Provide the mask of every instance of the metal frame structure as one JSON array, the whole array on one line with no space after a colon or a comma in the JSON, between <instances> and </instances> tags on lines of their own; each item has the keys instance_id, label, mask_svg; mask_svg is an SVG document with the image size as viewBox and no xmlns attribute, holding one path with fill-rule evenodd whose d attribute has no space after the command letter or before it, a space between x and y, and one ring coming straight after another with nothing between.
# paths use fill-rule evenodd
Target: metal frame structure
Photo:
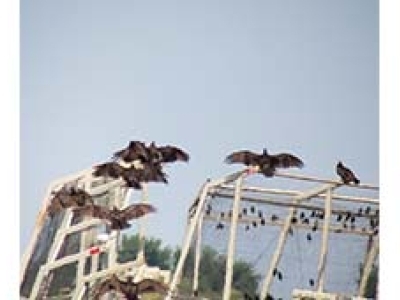
<instances>
[{"instance_id":1,"label":"metal frame structure","mask_svg":"<svg viewBox=\"0 0 400 300\"><path fill-rule=\"evenodd\" d=\"M98 279L114 273L134 276L136 280L148 278L169 282L170 272L147 266L144 253L145 225L140 219L139 232L141 241L139 251L136 260L121 264L117 262L117 255L120 231L112 231L108 240L103 243L97 242L95 233L98 227L105 224L101 220L86 218L77 224L71 224L73 217L73 211L66 209L61 224L57 229L54 240L53 240L45 263L41 265L36 277L29 295L29 299L45 299L46 291L49 287L48 276L55 269L73 263L77 263L75 288L69 296L74 300L83 299L88 285ZM39 235L44 227L47 216L46 211L53 191L57 190L65 184L73 184L85 190L94 197L113 190L115 195L107 205L121 208L127 205L131 190L126 187L121 179L115 180L106 180L102 178L96 178L92 177L93 169L89 168L79 173L62 178L51 183L46 193L43 204L38 216L31 240L24 254L21 265L20 279L21 287L27 274L28 265L39 241ZM80 234L79 249L77 253L59 257L60 251L68 236L75 233ZM103 270L99 270L99 258L100 254L107 256L107 267ZM148 192L147 187L144 183L142 193L141 202L148 202ZM85 266L88 257L92 257L89 272L85 271ZM93 247L97 250L92 253ZM93 183L98 184L94 188Z\"/></svg>"},{"instance_id":2,"label":"metal frame structure","mask_svg":"<svg viewBox=\"0 0 400 300\"><path fill-rule=\"evenodd\" d=\"M378 199L334 194L334 190L343 185L341 181L324 179L314 177L277 172L274 176L323 184L310 190L299 191L261 188L257 187L243 186L243 179L258 170L249 168L216 180L208 180L200 190L189 214L188 222L179 260L170 285L169 293L165 299L170 300L177 296L177 286L181 278L183 267L191 245L195 240L195 263L193 283L193 292L197 291L201 250L201 232L203 224L206 219L225 221L231 223L228 241L223 300L229 300L231 296L231 290L233 271L233 265L235 258L236 237L237 223L242 222L252 222L251 217L238 219L239 206L241 199L249 201L289 207L288 215L283 222L266 223L269 225L282 226L277 246L266 272L261 291L261 299L265 299L270 289L273 277L273 272L280 260L290 228L293 215L296 208L322 209L306 203L313 198L323 199L324 203L325 220L322 229L322 238L318 269L317 290L308 292L322 295L324 290L325 275L328 247L328 236L330 231L339 232L339 228L330 225L331 214L340 212L332 209L332 200L339 200L347 202L366 203L379 205ZM364 293L367 279L379 250L379 243L378 236L372 231L351 230L340 229L340 232L364 235L369 235L374 239L368 252L358 292L359 300ZM222 197L232 201L232 216L223 218L205 214L207 195L212 195ZM284 195L292 198L291 203L286 203L275 200L241 196L244 191L261 193L265 195ZM345 185L356 189L366 189L378 191L379 187L369 184ZM311 225L303 224L296 224L295 226L311 228Z\"/></svg>"}]
</instances>

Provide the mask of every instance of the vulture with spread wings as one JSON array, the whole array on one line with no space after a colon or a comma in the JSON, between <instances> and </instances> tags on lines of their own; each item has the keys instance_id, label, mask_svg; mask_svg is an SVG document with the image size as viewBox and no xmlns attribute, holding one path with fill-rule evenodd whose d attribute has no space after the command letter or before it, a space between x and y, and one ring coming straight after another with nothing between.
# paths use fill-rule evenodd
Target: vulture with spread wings
<instances>
[{"instance_id":1,"label":"vulture with spread wings","mask_svg":"<svg viewBox=\"0 0 400 300\"><path fill-rule=\"evenodd\" d=\"M336 166L336 171L337 173L345 184L348 184L353 182L355 184L359 184L360 182L359 180L351 170L345 166L343 164L341 161L339 161Z\"/></svg>"},{"instance_id":2,"label":"vulture with spread wings","mask_svg":"<svg viewBox=\"0 0 400 300\"><path fill-rule=\"evenodd\" d=\"M141 182L159 182L168 183L167 179L167 175L162 171L162 167L158 164L148 163L143 163L143 168L136 168L134 165L129 168L125 168L115 162L108 162L103 164L95 166L95 170L93 173L94 176L99 176L115 178L122 178L125 182L127 186L136 189L142 189Z\"/></svg>"},{"instance_id":3,"label":"vulture with spread wings","mask_svg":"<svg viewBox=\"0 0 400 300\"><path fill-rule=\"evenodd\" d=\"M135 284L132 277L128 276L126 281L121 280L114 274L102 282L94 289L93 294L93 300L100 300L102 296L106 294L111 291L114 291L125 296L127 300L138 300L140 295L146 293L153 293L166 294L168 290L168 287L161 283L157 281L150 279L145 279Z\"/></svg>"},{"instance_id":4,"label":"vulture with spread wings","mask_svg":"<svg viewBox=\"0 0 400 300\"><path fill-rule=\"evenodd\" d=\"M145 215L156 211L155 207L149 204L132 204L124 209L119 210L118 208L114 207L110 209L104 206L96 205L87 205L83 207L79 207L74 210L77 214L105 220L109 223L112 230L122 230L130 227L131 225L127 222L130 220L139 218Z\"/></svg>"},{"instance_id":5,"label":"vulture with spread wings","mask_svg":"<svg viewBox=\"0 0 400 300\"><path fill-rule=\"evenodd\" d=\"M301 168L305 165L302 160L296 156L288 153L269 154L265 148L262 153L258 154L247 150L238 151L232 153L226 157L225 162L229 164L238 163L243 164L247 166L255 166L259 167L259 172L268 177L272 176L277 168L287 168L294 167Z\"/></svg>"},{"instance_id":6,"label":"vulture with spread wings","mask_svg":"<svg viewBox=\"0 0 400 300\"><path fill-rule=\"evenodd\" d=\"M93 205L94 203L91 195L84 190L79 188L73 187L68 187L64 185L61 189L56 192L52 192L53 196L47 208L47 214L51 217L63 210L67 208L74 207L82 207L86 205Z\"/></svg>"}]
</instances>

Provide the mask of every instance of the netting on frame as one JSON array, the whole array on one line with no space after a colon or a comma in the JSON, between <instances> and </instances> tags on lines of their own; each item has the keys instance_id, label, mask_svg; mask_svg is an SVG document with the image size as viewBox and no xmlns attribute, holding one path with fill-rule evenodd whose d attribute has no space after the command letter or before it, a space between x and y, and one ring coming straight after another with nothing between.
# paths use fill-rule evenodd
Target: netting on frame
<instances>
[{"instance_id":1,"label":"netting on frame","mask_svg":"<svg viewBox=\"0 0 400 300\"><path fill-rule=\"evenodd\" d=\"M240 205L235 240L234 262L231 291L231 299L242 299L247 295L254 297L267 287L268 295L276 299L291 299L293 290L298 289L316 291L321 285L320 291L341 295L355 295L359 293L360 283L373 242L378 238L379 219L378 194L377 189L359 189L355 187L341 186L332 190L330 220L326 222L326 192L321 192L314 196L294 203L294 199L322 185L314 182L293 183L293 179L281 178L273 178L262 180L263 187L254 187L244 184L240 192ZM183 284L192 285L195 294L213 299L223 299L226 259L228 252L230 233L232 222L235 185L222 184L211 189L207 193L202 215L198 222L201 229L196 231L197 235L192 241L181 279L181 291ZM199 271L196 280L195 264L196 248L200 245L201 252ZM324 225L329 225L325 244L327 248L325 255L320 254L322 250ZM285 236L283 232L288 219L289 227ZM272 266L273 257L278 255L276 266ZM278 244L280 239L285 240L279 250ZM374 259L374 270L378 262L377 255ZM268 271L273 275L267 284ZM324 266L321 274L320 265Z\"/></svg>"}]
</instances>

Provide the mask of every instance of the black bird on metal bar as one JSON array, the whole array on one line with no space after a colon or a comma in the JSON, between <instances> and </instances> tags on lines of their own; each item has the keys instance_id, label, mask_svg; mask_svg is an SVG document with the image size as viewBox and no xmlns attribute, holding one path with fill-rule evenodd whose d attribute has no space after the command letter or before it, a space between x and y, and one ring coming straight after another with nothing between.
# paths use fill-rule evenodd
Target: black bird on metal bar
<instances>
[{"instance_id":1,"label":"black bird on metal bar","mask_svg":"<svg viewBox=\"0 0 400 300\"><path fill-rule=\"evenodd\" d=\"M229 164L240 163L245 165L259 168L258 172L262 174L267 177L272 177L274 173L277 168L288 168L293 167L302 168L304 165L303 161L299 158L291 154L285 153L274 154L272 155L267 152L267 149L264 148L262 153L260 154L255 153L248 150L243 150L231 153L225 158L225 162Z\"/></svg>"},{"instance_id":2,"label":"black bird on metal bar","mask_svg":"<svg viewBox=\"0 0 400 300\"><path fill-rule=\"evenodd\" d=\"M131 225L127 222L130 220L139 218L149 213L157 212L156 211L155 207L149 204L132 204L125 208L120 210L114 206L112 209L110 209L104 206L96 205L87 205L83 207L79 207L74 210L78 215L83 215L105 220L111 225L111 230L122 230L130 227Z\"/></svg>"},{"instance_id":3,"label":"black bird on metal bar","mask_svg":"<svg viewBox=\"0 0 400 300\"><path fill-rule=\"evenodd\" d=\"M353 182L355 184L359 184L360 182L358 178L355 175L348 167L344 166L342 162L340 161L339 161L336 166L336 171L337 173L345 184L348 184Z\"/></svg>"},{"instance_id":4,"label":"black bird on metal bar","mask_svg":"<svg viewBox=\"0 0 400 300\"><path fill-rule=\"evenodd\" d=\"M91 195L83 189L78 188L74 187L67 187L65 184L61 189L56 192L52 192L53 195L47 208L47 214L51 217L63 210L67 208L74 207L81 207L87 205L93 205L94 203Z\"/></svg>"},{"instance_id":5,"label":"black bird on metal bar","mask_svg":"<svg viewBox=\"0 0 400 300\"><path fill-rule=\"evenodd\" d=\"M102 296L112 291L116 292L123 295L128 300L140 300L139 295L146 293L154 293L154 292L165 295L168 291L168 287L161 283L157 281L150 279L145 279L135 284L132 277L128 276L126 281L121 280L114 274L102 282L94 289L93 294L93 300L100 300Z\"/></svg>"}]
</instances>

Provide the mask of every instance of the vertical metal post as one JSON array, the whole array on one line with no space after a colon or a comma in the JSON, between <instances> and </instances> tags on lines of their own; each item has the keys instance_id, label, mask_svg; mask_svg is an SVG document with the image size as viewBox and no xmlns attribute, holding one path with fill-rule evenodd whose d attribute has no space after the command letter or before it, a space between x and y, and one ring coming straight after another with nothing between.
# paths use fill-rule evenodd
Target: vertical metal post
<instances>
[{"instance_id":1,"label":"vertical metal post","mask_svg":"<svg viewBox=\"0 0 400 300\"><path fill-rule=\"evenodd\" d=\"M291 226L291 221L294 214L295 209L296 208L292 207L289 209L289 213L286 219L284 224L279 238L277 247L272 257L271 262L264 281L261 291L261 299L265 299L269 291L270 287L272 283L273 275L273 271L277 266L282 255L283 250L289 230ZM333 184L327 184L316 188L306 192L294 198L293 203L296 204L300 202L311 198L320 194L329 189L330 190L340 185L338 182Z\"/></svg>"},{"instance_id":2,"label":"vertical metal post","mask_svg":"<svg viewBox=\"0 0 400 300\"><path fill-rule=\"evenodd\" d=\"M146 216L144 216L140 218L139 222L139 247L137 257L137 261L138 261L142 264L146 263L145 262L145 226ZM142 194L141 203L148 203L148 187L146 183L142 183Z\"/></svg>"},{"instance_id":3,"label":"vertical metal post","mask_svg":"<svg viewBox=\"0 0 400 300\"><path fill-rule=\"evenodd\" d=\"M374 238L372 246L368 254L366 262L364 267L362 276L359 288L358 295L360 297L364 296L368 278L372 269L373 264L377 255L379 251L379 238Z\"/></svg>"},{"instance_id":4,"label":"vertical metal post","mask_svg":"<svg viewBox=\"0 0 400 300\"><path fill-rule=\"evenodd\" d=\"M325 272L327 257L329 230L331 215L332 193L332 189L328 189L326 192L325 207L325 213L323 229L322 234L322 240L320 257L318 267L317 291L322 293L323 291Z\"/></svg>"},{"instance_id":5,"label":"vertical metal post","mask_svg":"<svg viewBox=\"0 0 400 300\"><path fill-rule=\"evenodd\" d=\"M20 284L22 284L24 280L25 276L26 269L31 258L39 237L39 235L43 227L44 223L46 219L47 213L46 214L47 207L50 202L51 193L55 185L51 184L47 190L40 210L37 216L35 226L29 243L25 252L23 256L22 261L20 272Z\"/></svg>"},{"instance_id":6,"label":"vertical metal post","mask_svg":"<svg viewBox=\"0 0 400 300\"><path fill-rule=\"evenodd\" d=\"M201 255L201 247L202 231L202 227L204 212L202 211L197 225L196 244L195 254L194 269L193 290L193 292L198 290L199 274L200 263Z\"/></svg>"},{"instance_id":7,"label":"vertical metal post","mask_svg":"<svg viewBox=\"0 0 400 300\"><path fill-rule=\"evenodd\" d=\"M277 247L272 257L269 269L268 269L261 291L261 299L265 299L272 283L273 275L273 271L277 266L280 260L287 237L291 224L292 217L293 217L295 209L292 206L289 210L289 213L282 228Z\"/></svg>"},{"instance_id":8,"label":"vertical metal post","mask_svg":"<svg viewBox=\"0 0 400 300\"><path fill-rule=\"evenodd\" d=\"M192 219L189 220L188 228L187 232L181 252L178 263L171 282L170 287L168 294L164 300L172 300L172 295L175 290L182 271L185 260L189 251L190 245L194 232L195 228L200 216L201 212L203 209L204 204L210 185L209 183L206 183L202 189L200 193L199 200L196 211Z\"/></svg>"},{"instance_id":9,"label":"vertical metal post","mask_svg":"<svg viewBox=\"0 0 400 300\"><path fill-rule=\"evenodd\" d=\"M233 206L229 240L227 256L226 264L225 285L224 284L223 300L230 300L233 271L234 260L236 241L236 237L237 223L240 205L241 191L244 176L247 176L244 174L237 179L235 187L235 192Z\"/></svg>"}]
</instances>

